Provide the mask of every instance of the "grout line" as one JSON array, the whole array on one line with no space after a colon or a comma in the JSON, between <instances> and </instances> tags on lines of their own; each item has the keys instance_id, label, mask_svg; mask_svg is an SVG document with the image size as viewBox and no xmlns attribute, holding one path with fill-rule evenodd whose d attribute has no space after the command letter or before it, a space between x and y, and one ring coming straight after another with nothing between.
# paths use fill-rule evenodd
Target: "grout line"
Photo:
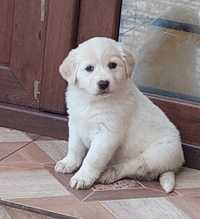
<instances>
[{"instance_id":1,"label":"grout line","mask_svg":"<svg viewBox=\"0 0 200 219\"><path fill-rule=\"evenodd\" d=\"M88 201L86 200L96 192L94 191L92 191L92 192L85 196L81 201Z\"/></svg>"},{"instance_id":2,"label":"grout line","mask_svg":"<svg viewBox=\"0 0 200 219\"><path fill-rule=\"evenodd\" d=\"M109 207L105 206L99 201L97 202L108 212L115 218L117 219L118 218L117 215L115 215ZM104 200L107 201L111 201L109 200ZM112 199L112 201L113 201L113 200Z\"/></svg>"},{"instance_id":3,"label":"grout line","mask_svg":"<svg viewBox=\"0 0 200 219\"><path fill-rule=\"evenodd\" d=\"M19 204L11 201L1 200L0 198L0 206L14 208L14 209L18 209L20 210L29 212L34 213L41 215L47 216L52 218L61 219L78 219L77 217L69 216L58 213L52 211L46 210L39 208L32 207L24 204Z\"/></svg>"},{"instance_id":4,"label":"grout line","mask_svg":"<svg viewBox=\"0 0 200 219\"><path fill-rule=\"evenodd\" d=\"M37 139L41 136L39 136L33 140L29 142L27 142L20 147L14 151L1 158L0 157L0 162L7 158L15 153L19 151L28 145L32 143L37 140L39 140Z\"/></svg>"}]
</instances>

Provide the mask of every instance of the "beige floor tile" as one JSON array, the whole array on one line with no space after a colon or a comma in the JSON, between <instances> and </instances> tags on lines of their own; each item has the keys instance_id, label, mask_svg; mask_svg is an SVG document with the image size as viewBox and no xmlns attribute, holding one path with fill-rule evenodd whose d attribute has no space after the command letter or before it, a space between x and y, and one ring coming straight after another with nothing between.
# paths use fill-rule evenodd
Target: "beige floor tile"
<instances>
[{"instance_id":1,"label":"beige floor tile","mask_svg":"<svg viewBox=\"0 0 200 219\"><path fill-rule=\"evenodd\" d=\"M46 139L48 140L41 138L34 142L41 148L39 149L41 149L49 155L53 160L57 161L65 157L67 153L67 141L58 140L54 139Z\"/></svg>"},{"instance_id":2,"label":"beige floor tile","mask_svg":"<svg viewBox=\"0 0 200 219\"><path fill-rule=\"evenodd\" d=\"M200 218L200 193L198 194L199 196L197 197L187 196L169 197L168 200L170 200L176 207L181 209L189 215L190 215L192 219L198 219Z\"/></svg>"},{"instance_id":3,"label":"beige floor tile","mask_svg":"<svg viewBox=\"0 0 200 219\"><path fill-rule=\"evenodd\" d=\"M0 219L12 219L8 214L4 207L0 207Z\"/></svg>"},{"instance_id":4,"label":"beige floor tile","mask_svg":"<svg viewBox=\"0 0 200 219\"><path fill-rule=\"evenodd\" d=\"M115 217L119 219L134 219L132 218L141 219L193 219L190 217L180 209L176 207L170 202L164 198L147 198L145 199L132 199L124 200L106 201L102 201L101 203L106 209L110 210Z\"/></svg>"},{"instance_id":5,"label":"beige floor tile","mask_svg":"<svg viewBox=\"0 0 200 219\"><path fill-rule=\"evenodd\" d=\"M37 170L13 171L0 172L0 198L8 200L8 199L23 198L50 197L67 195L71 194L46 170L42 169L41 170Z\"/></svg>"},{"instance_id":6,"label":"beige floor tile","mask_svg":"<svg viewBox=\"0 0 200 219\"><path fill-rule=\"evenodd\" d=\"M177 174L176 181L176 189L191 188L200 188L200 170L193 169L189 168L184 168L179 172L181 173Z\"/></svg>"},{"instance_id":7,"label":"beige floor tile","mask_svg":"<svg viewBox=\"0 0 200 219\"><path fill-rule=\"evenodd\" d=\"M24 132L12 129L11 129L0 127L0 142L29 142L38 137L38 135L31 134L27 134Z\"/></svg>"}]
</instances>

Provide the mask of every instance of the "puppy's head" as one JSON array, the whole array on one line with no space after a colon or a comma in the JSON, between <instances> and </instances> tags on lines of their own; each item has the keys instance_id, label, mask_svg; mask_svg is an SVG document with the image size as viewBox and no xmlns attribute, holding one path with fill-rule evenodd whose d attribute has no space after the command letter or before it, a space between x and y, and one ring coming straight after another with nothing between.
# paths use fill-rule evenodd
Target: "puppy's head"
<instances>
[{"instance_id":1,"label":"puppy's head","mask_svg":"<svg viewBox=\"0 0 200 219\"><path fill-rule=\"evenodd\" d=\"M123 48L122 44L113 40L108 38L99 37L97 38L93 38L81 44L75 49L72 50L64 60L59 69L60 72L63 78L68 81L69 85L76 86L92 95L105 95L109 94L113 92L121 86L123 86L123 83L130 78L133 72L134 60L131 54L127 50Z\"/></svg>"}]
</instances>

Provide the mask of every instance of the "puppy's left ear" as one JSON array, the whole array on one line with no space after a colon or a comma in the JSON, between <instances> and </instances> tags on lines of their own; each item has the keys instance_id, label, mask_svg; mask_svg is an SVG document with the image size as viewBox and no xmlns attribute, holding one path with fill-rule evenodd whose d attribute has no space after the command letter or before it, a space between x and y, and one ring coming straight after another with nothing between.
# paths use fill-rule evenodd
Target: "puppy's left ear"
<instances>
[{"instance_id":1,"label":"puppy's left ear","mask_svg":"<svg viewBox=\"0 0 200 219\"><path fill-rule=\"evenodd\" d=\"M133 71L135 64L135 60L133 56L129 50L123 45L121 44L123 43L119 43L120 53L121 51L121 56L125 66L125 70L126 72L127 78L131 78L132 74L133 76Z\"/></svg>"},{"instance_id":2,"label":"puppy's left ear","mask_svg":"<svg viewBox=\"0 0 200 219\"><path fill-rule=\"evenodd\" d=\"M77 80L77 75L78 65L76 59L76 49L72 49L69 53L67 57L64 59L62 63L59 67L59 71L64 80L68 81L69 84L75 84Z\"/></svg>"}]
</instances>

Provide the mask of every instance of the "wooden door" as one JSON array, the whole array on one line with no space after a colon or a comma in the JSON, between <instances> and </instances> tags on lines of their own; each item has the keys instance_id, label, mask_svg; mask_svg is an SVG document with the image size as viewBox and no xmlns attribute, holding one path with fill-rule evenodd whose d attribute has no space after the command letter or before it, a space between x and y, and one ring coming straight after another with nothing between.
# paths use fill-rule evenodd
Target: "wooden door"
<instances>
[{"instance_id":1,"label":"wooden door","mask_svg":"<svg viewBox=\"0 0 200 219\"><path fill-rule=\"evenodd\" d=\"M60 1L52 0L48 0L48 17L46 20L46 36L44 57L43 64L43 71L41 84L40 89L40 109L41 111L57 113L58 114L66 114L64 97L64 93L66 86L66 84L59 74L58 69L59 66L71 48L74 48L77 44L78 23L79 13L79 0L58 0Z\"/></svg>"},{"instance_id":2,"label":"wooden door","mask_svg":"<svg viewBox=\"0 0 200 219\"><path fill-rule=\"evenodd\" d=\"M29 107L38 108L39 104L39 99L37 91L38 84L41 79L41 72L43 48L42 36L43 30L43 18L41 12L41 0L1 0L0 3L0 101L6 103L10 103Z\"/></svg>"},{"instance_id":3,"label":"wooden door","mask_svg":"<svg viewBox=\"0 0 200 219\"><path fill-rule=\"evenodd\" d=\"M0 0L0 87L0 103L9 103L37 109L41 111L53 112L65 114L64 91L66 85L59 75L58 71L58 67L67 53L76 43L78 8L79 0L61 0L57 1L53 0Z\"/></svg>"}]
</instances>

